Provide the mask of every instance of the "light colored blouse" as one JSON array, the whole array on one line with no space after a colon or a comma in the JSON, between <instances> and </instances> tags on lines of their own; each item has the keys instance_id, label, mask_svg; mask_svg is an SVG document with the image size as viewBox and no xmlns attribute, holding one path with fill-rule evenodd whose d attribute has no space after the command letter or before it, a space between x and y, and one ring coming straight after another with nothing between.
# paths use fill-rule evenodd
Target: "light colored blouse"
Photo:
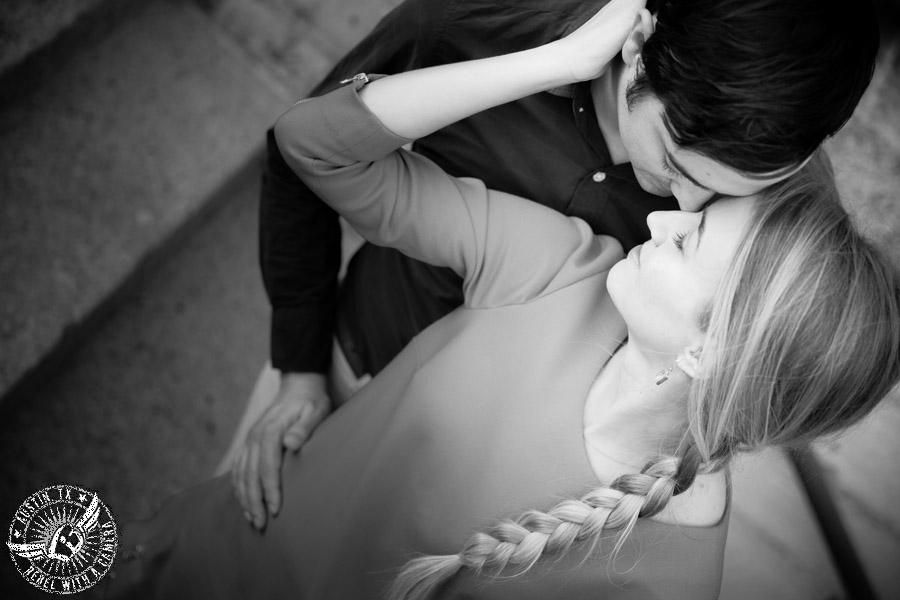
<instances>
[{"instance_id":1,"label":"light colored blouse","mask_svg":"<svg viewBox=\"0 0 900 600\"><path fill-rule=\"evenodd\" d=\"M284 508L260 536L247 525L224 477L172 499L153 521L133 526L123 534L123 547L144 546L140 558L117 565L117 584L150 597L290 597L304 599L378 599L406 560L422 554L455 554L473 532L528 509L548 509L564 497L577 497L599 484L586 457L583 435L583 407L594 378L626 335L625 327L605 291L606 271L622 257L621 246L611 238L593 235L585 223L523 199L486 189L479 180L450 177L424 157L397 148L408 141L387 131L359 100L356 82L323 97L295 105L275 125L278 144L289 165L368 240L456 270L464 278L465 304L421 333L383 372L325 421L297 455L287 454L283 474ZM728 511L713 527L682 527L641 519L614 561L609 556L617 532L609 532L591 557L577 544L563 561L547 556L523 577L494 579L463 571L440 590L439 599L517 600L661 598L712 599L719 595Z\"/></svg>"}]
</instances>

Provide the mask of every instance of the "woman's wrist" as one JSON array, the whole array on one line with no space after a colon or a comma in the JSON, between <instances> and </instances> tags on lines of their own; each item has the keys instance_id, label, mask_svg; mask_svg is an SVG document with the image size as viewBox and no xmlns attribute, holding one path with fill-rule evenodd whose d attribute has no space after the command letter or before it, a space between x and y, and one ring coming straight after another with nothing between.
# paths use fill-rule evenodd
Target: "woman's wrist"
<instances>
[{"instance_id":1,"label":"woman's wrist","mask_svg":"<svg viewBox=\"0 0 900 600\"><path fill-rule=\"evenodd\" d=\"M419 138L478 112L546 90L599 77L619 53L645 0L612 0L604 8L571 34L559 40L532 49L491 58L438 66L399 74L371 83L361 90L360 97L382 124L398 136L409 139Z\"/></svg>"},{"instance_id":2,"label":"woman's wrist","mask_svg":"<svg viewBox=\"0 0 900 600\"><path fill-rule=\"evenodd\" d=\"M532 94L573 82L558 46L550 44L536 48L495 57L428 68L394 75L368 84L359 93L363 101L385 126L399 136L411 139L419 138L445 126L476 113Z\"/></svg>"},{"instance_id":3,"label":"woman's wrist","mask_svg":"<svg viewBox=\"0 0 900 600\"><path fill-rule=\"evenodd\" d=\"M544 77L537 86L542 91L576 83L584 80L575 75L573 68L573 58L570 52L570 47L561 40L556 40L528 52L534 52L534 63L542 66Z\"/></svg>"}]
</instances>

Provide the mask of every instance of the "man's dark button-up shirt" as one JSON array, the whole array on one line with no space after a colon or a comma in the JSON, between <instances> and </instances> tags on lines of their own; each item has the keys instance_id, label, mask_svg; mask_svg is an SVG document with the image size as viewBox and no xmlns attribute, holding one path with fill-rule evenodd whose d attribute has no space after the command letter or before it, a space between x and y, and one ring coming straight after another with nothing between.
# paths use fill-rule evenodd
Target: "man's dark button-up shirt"
<instances>
[{"instance_id":1,"label":"man's dark button-up shirt","mask_svg":"<svg viewBox=\"0 0 900 600\"><path fill-rule=\"evenodd\" d=\"M595 232L616 236L627 250L650 237L645 218L651 211L678 208L674 199L654 196L640 189L630 164L613 165L597 121L588 83L539 94L480 113L415 142L414 149L435 161L451 175L481 178L488 187L512 193L586 220ZM288 181L290 176L272 143L261 203L261 256L264 280L273 306L272 357L275 368L291 371L322 371L327 367L335 304L334 280L340 250L336 216L298 181ZM323 93L357 72L389 73L512 52L540 45L563 36L592 16L605 2L578 0L409 0L390 13L328 76L314 93ZM366 245L353 259L341 291L339 310L341 343L366 372L377 373L415 334L462 302L460 281L451 271L416 262L395 251Z\"/></svg>"}]
</instances>

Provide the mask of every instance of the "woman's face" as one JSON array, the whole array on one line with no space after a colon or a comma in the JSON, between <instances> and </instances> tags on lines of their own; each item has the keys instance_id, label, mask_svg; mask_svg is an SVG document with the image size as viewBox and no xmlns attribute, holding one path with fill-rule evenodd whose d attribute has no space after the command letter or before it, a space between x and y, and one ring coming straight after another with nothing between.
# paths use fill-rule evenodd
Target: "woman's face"
<instances>
[{"instance_id":1,"label":"woman's face","mask_svg":"<svg viewBox=\"0 0 900 600\"><path fill-rule=\"evenodd\" d=\"M630 343L636 343L646 351L674 355L691 346L702 346L703 336L699 323L699 316L710 304L718 284L725 273L745 232L752 208L753 198L730 198L717 201L699 213L672 211L653 212L647 219L652 239L635 248L610 271L607 284L610 295L628 326Z\"/></svg>"}]
</instances>

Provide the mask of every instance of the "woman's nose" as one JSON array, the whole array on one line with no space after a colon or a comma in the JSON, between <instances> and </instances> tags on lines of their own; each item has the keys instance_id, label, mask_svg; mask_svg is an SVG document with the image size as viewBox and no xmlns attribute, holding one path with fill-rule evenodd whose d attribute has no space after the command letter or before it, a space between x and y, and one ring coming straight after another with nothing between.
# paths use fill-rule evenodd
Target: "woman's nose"
<instances>
[{"instance_id":1,"label":"woman's nose","mask_svg":"<svg viewBox=\"0 0 900 600\"><path fill-rule=\"evenodd\" d=\"M650 213L647 217L647 223L653 243L658 246L664 242L668 238L667 231L668 231L666 213L675 211L657 211Z\"/></svg>"}]
</instances>

